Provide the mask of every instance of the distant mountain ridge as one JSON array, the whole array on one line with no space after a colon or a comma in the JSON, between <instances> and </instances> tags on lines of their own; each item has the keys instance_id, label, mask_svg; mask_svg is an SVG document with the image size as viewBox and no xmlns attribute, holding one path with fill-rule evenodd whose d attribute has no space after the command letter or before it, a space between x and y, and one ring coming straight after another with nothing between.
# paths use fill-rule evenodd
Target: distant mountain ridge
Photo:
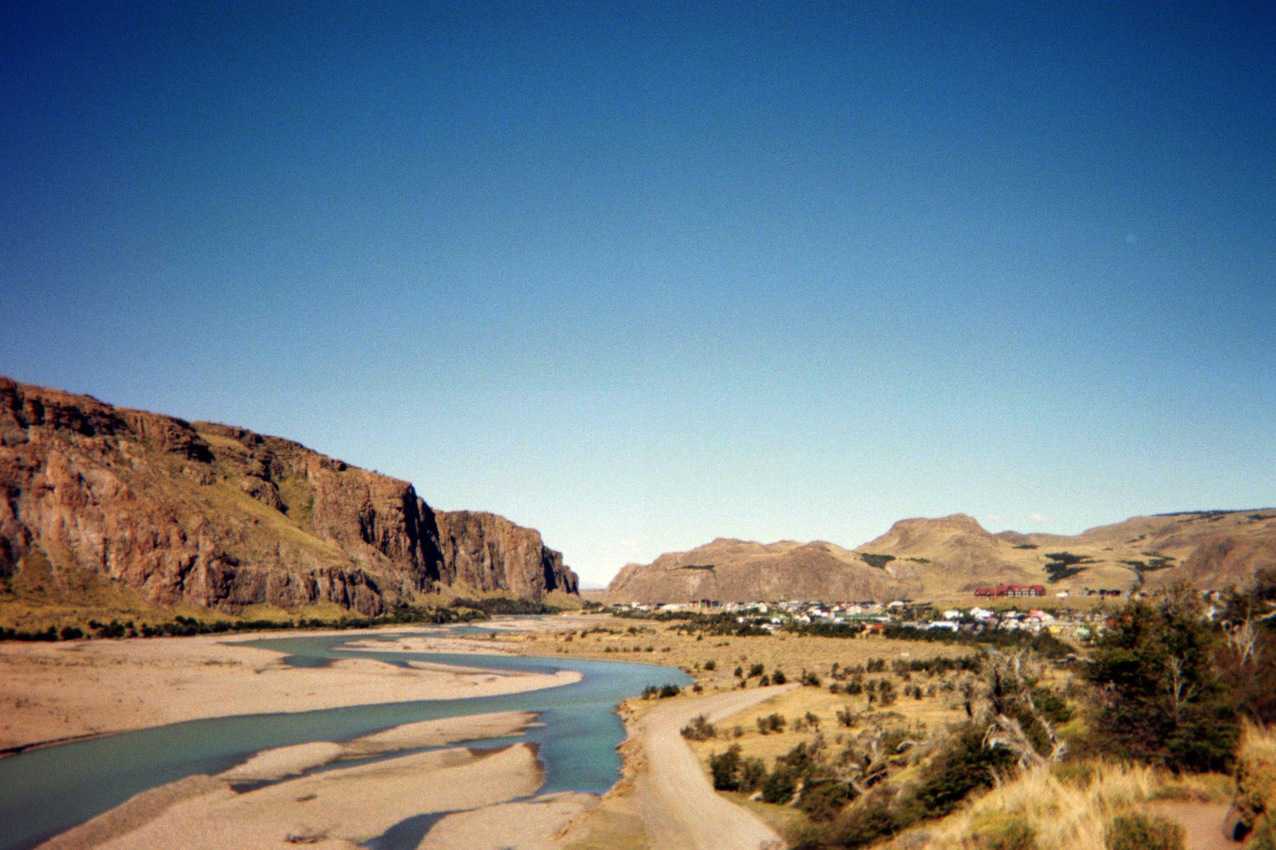
<instances>
[{"instance_id":1,"label":"distant mountain ridge","mask_svg":"<svg viewBox=\"0 0 1276 850\"><path fill-rule=\"evenodd\" d=\"M0 589L13 596L72 602L92 589L126 589L152 605L194 605L232 610L259 603L287 608L328 602L372 616L420 594L440 590L499 591L535 600L554 590L577 593L577 576L536 532L489 512L435 511L404 481L349 465L288 440L235 427L110 406L91 397L16 382L0 375Z\"/></svg>"},{"instance_id":2,"label":"distant mountain ridge","mask_svg":"<svg viewBox=\"0 0 1276 850\"><path fill-rule=\"evenodd\" d=\"M804 544L790 540L770 544L721 539L685 552L666 553L648 565L630 564L623 566L608 588L608 600L651 603L713 599L720 600L931 598L970 595L977 587L1001 583L1042 584L1052 593L1064 590L1153 588L1180 578L1206 589L1244 583L1259 568L1276 565L1276 509L1250 509L1230 512L1181 513L1136 517L1071 536L1009 531L990 533L969 515L902 519L878 537L851 550L821 541Z\"/></svg>"}]
</instances>

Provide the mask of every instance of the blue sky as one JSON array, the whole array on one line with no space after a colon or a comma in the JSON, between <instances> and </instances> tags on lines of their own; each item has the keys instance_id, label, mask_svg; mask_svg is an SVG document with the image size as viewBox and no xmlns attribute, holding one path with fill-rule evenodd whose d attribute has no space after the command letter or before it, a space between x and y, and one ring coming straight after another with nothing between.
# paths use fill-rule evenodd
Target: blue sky
<instances>
[{"instance_id":1,"label":"blue sky","mask_svg":"<svg viewBox=\"0 0 1276 850\"><path fill-rule=\"evenodd\" d=\"M865 542L899 517L967 511L991 527L1068 532L1147 511L1276 504L1276 58L1276 19L1266 4L1073 4L1050 12L1015 3L946 4L942 12L898 4L586 4L250 3L221 5L52 3L8 11L0 26L0 316L0 372L127 405L246 425L412 481L435 507L492 509L540 530L592 584L605 582L621 564L726 536Z\"/></svg>"}]
</instances>

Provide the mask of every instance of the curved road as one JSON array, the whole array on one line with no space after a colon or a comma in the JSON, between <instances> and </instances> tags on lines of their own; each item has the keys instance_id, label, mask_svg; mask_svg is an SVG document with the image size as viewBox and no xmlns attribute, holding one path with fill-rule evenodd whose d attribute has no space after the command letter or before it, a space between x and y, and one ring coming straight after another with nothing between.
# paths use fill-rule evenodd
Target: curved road
<instances>
[{"instance_id":1,"label":"curved road","mask_svg":"<svg viewBox=\"0 0 1276 850\"><path fill-rule=\"evenodd\" d=\"M646 770L637 777L638 799L649 846L685 850L769 850L786 846L782 838L749 811L730 802L715 792L694 755L679 732L695 715L704 714L711 721L718 721L795 687L790 685L735 691L687 700L678 700L653 708L637 725L646 758Z\"/></svg>"}]
</instances>

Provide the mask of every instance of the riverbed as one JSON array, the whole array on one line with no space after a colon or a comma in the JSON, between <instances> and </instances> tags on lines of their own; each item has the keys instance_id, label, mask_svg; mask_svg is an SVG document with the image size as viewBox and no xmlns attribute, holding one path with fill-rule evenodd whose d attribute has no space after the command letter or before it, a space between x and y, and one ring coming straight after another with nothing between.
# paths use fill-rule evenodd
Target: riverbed
<instances>
[{"instance_id":1,"label":"riverbed","mask_svg":"<svg viewBox=\"0 0 1276 850\"><path fill-rule=\"evenodd\" d=\"M442 718L515 711L535 712L540 721L516 737L474 742L475 747L505 747L519 742L534 745L545 776L537 795L568 791L600 794L617 781L620 766L616 749L625 731L614 709L618 701L664 683L688 684L689 678L679 670L651 665L556 658L341 649L345 642L379 640L377 633L279 638L254 641L250 645L282 654L289 665L319 668L342 659L370 659L398 667L419 663L482 667L497 673L575 671L582 677L574 684L541 690L469 699L426 700L285 713L210 718L128 732L34 750L0 760L0 850L27 848L121 804L138 793L195 775L220 773L264 750L318 741L342 742L401 725ZM430 827L429 819L402 823L368 844L382 850L411 845ZM397 633L384 639L399 639L416 633Z\"/></svg>"}]
</instances>

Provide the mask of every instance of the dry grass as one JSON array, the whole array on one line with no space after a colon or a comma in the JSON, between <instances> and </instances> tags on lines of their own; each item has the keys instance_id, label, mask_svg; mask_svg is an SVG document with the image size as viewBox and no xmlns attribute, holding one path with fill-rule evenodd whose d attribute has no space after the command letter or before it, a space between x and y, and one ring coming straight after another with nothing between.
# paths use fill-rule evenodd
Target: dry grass
<instances>
[{"instance_id":1,"label":"dry grass","mask_svg":"<svg viewBox=\"0 0 1276 850\"><path fill-rule=\"evenodd\" d=\"M606 660L641 662L679 667L695 677L707 693L737 687L734 669L739 665L747 672L752 664L762 663L768 675L781 668L790 681L796 681L804 669L817 673L827 687L833 662L845 667L866 663L869 658L882 658L888 661L964 656L977 651L969 647L922 641L889 640L881 637L827 638L784 634L750 637L695 636L676 632L677 624L619 618L602 615L588 615L589 628L566 634L545 633L506 638L519 644L521 653L545 655L563 654ZM711 660L715 670L704 669ZM582 635L594 629L606 630Z\"/></svg>"},{"instance_id":2,"label":"dry grass","mask_svg":"<svg viewBox=\"0 0 1276 850\"><path fill-rule=\"evenodd\" d=\"M1102 762L1079 762L1030 772L987 793L950 817L936 823L925 824L897 838L889 848L964 848L968 850L985 847L983 840L992 825L1014 819L1031 827L1038 850L1077 850L1081 848L1103 848L1106 829L1115 816L1133 811L1173 814L1175 808L1163 808L1166 802L1195 804L1199 811L1215 807L1220 817L1238 790L1232 777L1216 774L1174 776L1148 766ZM1265 794L1268 808L1276 804L1276 729L1248 726L1241 749L1242 777L1251 776L1250 788L1261 796Z\"/></svg>"},{"instance_id":3,"label":"dry grass","mask_svg":"<svg viewBox=\"0 0 1276 850\"><path fill-rule=\"evenodd\" d=\"M1269 818L1276 809L1276 729L1247 723L1244 729L1237 773L1237 797L1238 807L1247 819L1253 819L1266 812Z\"/></svg>"},{"instance_id":4,"label":"dry grass","mask_svg":"<svg viewBox=\"0 0 1276 850\"><path fill-rule=\"evenodd\" d=\"M1148 767L1107 764L1095 764L1087 782L1069 781L1046 769L1031 772L986 794L967 808L935 826L924 828L932 847L979 848L978 837L991 821L1014 817L1032 827L1039 850L1071 850L1103 847L1106 828L1111 818L1151 800L1164 783L1164 777ZM896 841L897 846L907 846L907 842Z\"/></svg>"}]
</instances>

